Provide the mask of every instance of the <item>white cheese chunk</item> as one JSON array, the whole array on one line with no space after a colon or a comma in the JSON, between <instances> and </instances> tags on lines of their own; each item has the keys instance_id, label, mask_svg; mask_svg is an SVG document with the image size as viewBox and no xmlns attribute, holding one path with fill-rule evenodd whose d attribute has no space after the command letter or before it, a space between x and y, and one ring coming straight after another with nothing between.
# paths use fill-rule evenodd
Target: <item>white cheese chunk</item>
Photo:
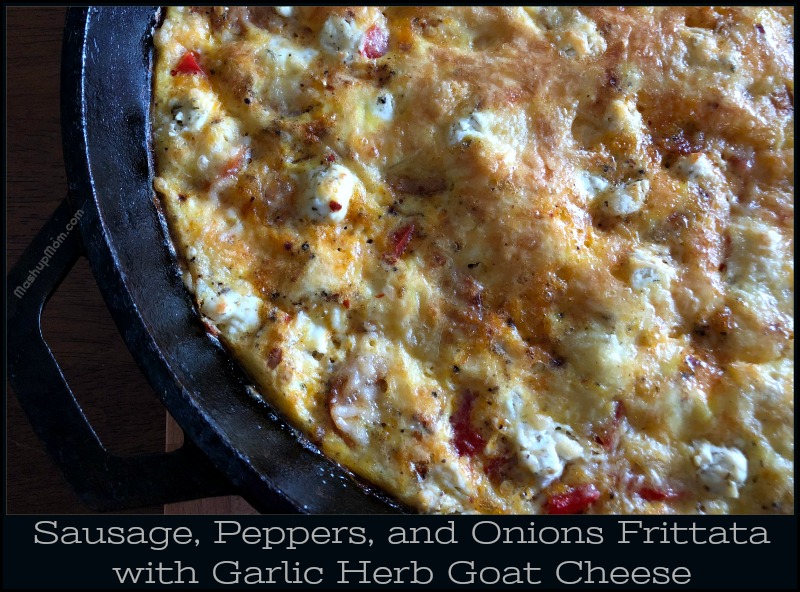
<instances>
[{"instance_id":1,"label":"white cheese chunk","mask_svg":"<svg viewBox=\"0 0 800 592\"><path fill-rule=\"evenodd\" d=\"M650 182L646 179L642 179L618 186L603 195L603 204L613 214L617 216L625 216L639 211L643 205L650 188Z\"/></svg>"},{"instance_id":2,"label":"white cheese chunk","mask_svg":"<svg viewBox=\"0 0 800 592\"><path fill-rule=\"evenodd\" d=\"M625 388L632 378L636 359L637 349L632 336L621 331L618 335L599 323L593 323L589 326L565 335L563 340L564 350L579 375L591 378L605 388Z\"/></svg>"},{"instance_id":3,"label":"white cheese chunk","mask_svg":"<svg viewBox=\"0 0 800 592\"><path fill-rule=\"evenodd\" d=\"M468 480L469 469L463 466L459 460L447 458L442 462L432 462L425 479L421 483L421 497L425 506L432 511L440 513L450 513L462 511L474 489Z\"/></svg>"},{"instance_id":4,"label":"white cheese chunk","mask_svg":"<svg viewBox=\"0 0 800 592\"><path fill-rule=\"evenodd\" d=\"M583 170L578 170L575 175L576 183L576 187L579 195L587 202L592 201L600 194L610 187L610 182L600 175L593 174Z\"/></svg>"},{"instance_id":5,"label":"white cheese chunk","mask_svg":"<svg viewBox=\"0 0 800 592\"><path fill-rule=\"evenodd\" d=\"M198 132L205 127L213 113L217 108L218 101L213 93L196 88L191 88L181 96L171 99L169 104L171 119L165 122L168 127L168 135L173 137L183 133L193 134Z\"/></svg>"},{"instance_id":6,"label":"white cheese chunk","mask_svg":"<svg viewBox=\"0 0 800 592\"><path fill-rule=\"evenodd\" d=\"M296 340L299 345L308 352L326 353L330 342L328 331L323 327L314 322L311 318L302 311L300 311L295 318L289 330Z\"/></svg>"},{"instance_id":7,"label":"white cheese chunk","mask_svg":"<svg viewBox=\"0 0 800 592\"><path fill-rule=\"evenodd\" d=\"M491 160L509 170L515 168L518 154L527 142L528 131L524 112L516 109L500 112L487 110L483 111L475 111L469 115L456 121L450 129L450 145L477 143Z\"/></svg>"},{"instance_id":8,"label":"white cheese chunk","mask_svg":"<svg viewBox=\"0 0 800 592\"><path fill-rule=\"evenodd\" d=\"M697 27L687 27L683 32L682 36L685 43L687 52L686 57L687 64L691 66L708 66L716 60L719 53L719 49L714 32L709 30Z\"/></svg>"},{"instance_id":9,"label":"white cheese chunk","mask_svg":"<svg viewBox=\"0 0 800 592\"><path fill-rule=\"evenodd\" d=\"M277 6L274 7L277 14L282 17L287 18L291 17L294 11L294 6Z\"/></svg>"},{"instance_id":10,"label":"white cheese chunk","mask_svg":"<svg viewBox=\"0 0 800 592\"><path fill-rule=\"evenodd\" d=\"M305 393L307 388L320 380L321 372L324 366L322 362L322 355L328 352L330 339L327 330L312 320L305 312L301 311L287 324L281 348L283 353L282 367L290 370L291 374L287 382L287 392Z\"/></svg>"},{"instance_id":11,"label":"white cheese chunk","mask_svg":"<svg viewBox=\"0 0 800 592\"><path fill-rule=\"evenodd\" d=\"M353 21L336 15L331 15L325 22L320 34L320 45L329 54L342 57L345 62L351 62L358 54L359 47L365 32Z\"/></svg>"},{"instance_id":12,"label":"white cheese chunk","mask_svg":"<svg viewBox=\"0 0 800 592\"><path fill-rule=\"evenodd\" d=\"M199 89L192 89L189 94L189 101L185 108L185 127L192 131L198 131L204 127L215 107L217 101L215 97L212 93L200 91Z\"/></svg>"},{"instance_id":13,"label":"white cheese chunk","mask_svg":"<svg viewBox=\"0 0 800 592\"><path fill-rule=\"evenodd\" d=\"M644 79L642 71L628 63L621 66L620 73L620 78L618 82L618 87L620 91L627 94L631 94L639 92L642 87Z\"/></svg>"},{"instance_id":14,"label":"white cheese chunk","mask_svg":"<svg viewBox=\"0 0 800 592\"><path fill-rule=\"evenodd\" d=\"M713 445L708 442L701 442L697 448L696 454L692 457L697 470L700 481L712 494L733 498L739 498L739 489L744 483L747 477L747 459L741 451L735 448L730 448Z\"/></svg>"},{"instance_id":15,"label":"white cheese chunk","mask_svg":"<svg viewBox=\"0 0 800 592\"><path fill-rule=\"evenodd\" d=\"M775 228L764 222L748 216L737 216L732 219L729 231L731 241L727 275L730 282L736 284L757 284L760 289L771 289L776 292L790 287L791 281L789 271L774 264L775 261L786 261L792 245Z\"/></svg>"},{"instance_id":16,"label":"white cheese chunk","mask_svg":"<svg viewBox=\"0 0 800 592\"><path fill-rule=\"evenodd\" d=\"M660 253L657 246L636 248L631 254L628 263L628 270L630 274L630 285L634 290L641 291L651 288L658 283L661 290L669 291L672 280L676 277L676 272L670 261L669 253L663 248Z\"/></svg>"},{"instance_id":17,"label":"white cheese chunk","mask_svg":"<svg viewBox=\"0 0 800 592\"><path fill-rule=\"evenodd\" d=\"M240 137L236 122L233 118L227 117L211 128L211 132L208 137L208 153L210 157L222 156L223 159L227 159L239 150L239 146L233 144L239 144Z\"/></svg>"},{"instance_id":18,"label":"white cheese chunk","mask_svg":"<svg viewBox=\"0 0 800 592\"><path fill-rule=\"evenodd\" d=\"M549 30L563 26L565 20L568 20L571 14L571 10L564 7L550 6L532 6L530 7L525 7L525 11L529 14L534 21L541 25L544 29Z\"/></svg>"},{"instance_id":19,"label":"white cheese chunk","mask_svg":"<svg viewBox=\"0 0 800 592\"><path fill-rule=\"evenodd\" d=\"M601 54L605 51L607 46L604 38L598 31L594 22L588 19L579 12L575 11L569 23L565 29L557 34L557 44L560 50L567 56L580 58L594 56Z\"/></svg>"},{"instance_id":20,"label":"white cheese chunk","mask_svg":"<svg viewBox=\"0 0 800 592\"><path fill-rule=\"evenodd\" d=\"M610 131L621 133L637 137L641 135L643 128L643 119L632 100L624 99L615 99L610 103L606 113L607 126Z\"/></svg>"},{"instance_id":21,"label":"white cheese chunk","mask_svg":"<svg viewBox=\"0 0 800 592\"><path fill-rule=\"evenodd\" d=\"M582 457L585 453L583 447L571 436L572 432L568 426L555 423L550 417L538 414L524 413L522 397L513 391L506 400L506 416L510 423L507 435L516 447L521 466L528 470L539 487L546 487L561 476L567 463Z\"/></svg>"},{"instance_id":22,"label":"white cheese chunk","mask_svg":"<svg viewBox=\"0 0 800 592\"><path fill-rule=\"evenodd\" d=\"M727 43L723 37L711 30L697 27L688 27L683 30L681 36L686 46L685 63L692 68L706 68L714 72L719 72L725 74L732 74L739 69L741 62L741 55L731 47L726 47Z\"/></svg>"},{"instance_id":23,"label":"white cheese chunk","mask_svg":"<svg viewBox=\"0 0 800 592\"><path fill-rule=\"evenodd\" d=\"M534 26L542 33L548 35L563 55L570 58L580 58L599 55L605 51L607 46L605 39L599 32L594 22L586 17L576 8L565 6L549 6L547 7L525 7L524 11L528 14Z\"/></svg>"},{"instance_id":24,"label":"white cheese chunk","mask_svg":"<svg viewBox=\"0 0 800 592\"><path fill-rule=\"evenodd\" d=\"M713 179L717 176L717 172L716 168L710 159L703 153L695 153L680 157L675 164L675 169L686 181L696 181Z\"/></svg>"},{"instance_id":25,"label":"white cheese chunk","mask_svg":"<svg viewBox=\"0 0 800 592\"><path fill-rule=\"evenodd\" d=\"M495 125L495 118L492 113L476 111L467 117L456 121L451 131L451 143L455 144L466 141L488 139L493 140L490 129Z\"/></svg>"},{"instance_id":26,"label":"white cheese chunk","mask_svg":"<svg viewBox=\"0 0 800 592\"><path fill-rule=\"evenodd\" d=\"M381 92L378 96L371 107L371 110L374 117L384 121L389 121L393 118L394 110L394 98L392 94L388 92Z\"/></svg>"},{"instance_id":27,"label":"white cheese chunk","mask_svg":"<svg viewBox=\"0 0 800 592\"><path fill-rule=\"evenodd\" d=\"M263 303L259 297L247 293L243 290L236 291L230 287L224 286L213 289L203 280L198 280L196 293L201 312L219 326L225 329L228 336L234 337L240 334L256 332L260 325L259 312Z\"/></svg>"},{"instance_id":28,"label":"white cheese chunk","mask_svg":"<svg viewBox=\"0 0 800 592\"><path fill-rule=\"evenodd\" d=\"M328 318L332 331L340 335L345 335L348 327L348 320L347 315L341 308L335 307L329 311Z\"/></svg>"},{"instance_id":29,"label":"white cheese chunk","mask_svg":"<svg viewBox=\"0 0 800 592\"><path fill-rule=\"evenodd\" d=\"M244 164L247 151L245 140L240 133L237 121L233 118L228 116L221 116L213 119L196 138L195 150L198 155L196 162L198 171L209 181L220 181L234 176L219 177L237 161L240 166ZM211 191L208 196L213 200L217 198L215 192Z\"/></svg>"},{"instance_id":30,"label":"white cheese chunk","mask_svg":"<svg viewBox=\"0 0 800 592\"><path fill-rule=\"evenodd\" d=\"M644 266L635 269L632 271L630 281L631 287L636 290L642 290L654 283L661 281L660 275L655 268Z\"/></svg>"},{"instance_id":31,"label":"white cheese chunk","mask_svg":"<svg viewBox=\"0 0 800 592\"><path fill-rule=\"evenodd\" d=\"M296 45L287 39L277 35L270 38L264 49L270 53L279 69L288 71L294 73L299 73L305 71L309 66L318 53L315 49Z\"/></svg>"},{"instance_id":32,"label":"white cheese chunk","mask_svg":"<svg viewBox=\"0 0 800 592\"><path fill-rule=\"evenodd\" d=\"M305 195L306 201L305 213L313 220L330 223L337 223L344 220L351 200L360 182L357 178L347 167L337 164L333 164L327 167L317 168L310 173L307 189Z\"/></svg>"},{"instance_id":33,"label":"white cheese chunk","mask_svg":"<svg viewBox=\"0 0 800 592\"><path fill-rule=\"evenodd\" d=\"M331 389L331 395L329 399L329 409L331 417L336 428L356 445L365 446L369 441L370 428L380 417L377 400L381 392L379 381L387 372L386 360L370 353L353 358L335 374L332 383L335 387Z\"/></svg>"},{"instance_id":34,"label":"white cheese chunk","mask_svg":"<svg viewBox=\"0 0 800 592\"><path fill-rule=\"evenodd\" d=\"M730 247L725 278L731 310L737 320L737 329L729 335L729 346L740 359L763 362L776 358L785 346L792 347L792 336L794 325L793 301L794 269L792 258L793 242L791 229L784 234L773 226L746 214L734 216L728 228Z\"/></svg>"}]
</instances>

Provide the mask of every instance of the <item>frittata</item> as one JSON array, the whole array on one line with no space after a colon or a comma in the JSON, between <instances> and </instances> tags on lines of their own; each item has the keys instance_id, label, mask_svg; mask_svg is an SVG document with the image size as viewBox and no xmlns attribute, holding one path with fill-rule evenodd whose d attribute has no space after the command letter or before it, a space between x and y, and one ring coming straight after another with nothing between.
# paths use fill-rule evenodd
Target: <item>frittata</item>
<instances>
[{"instance_id":1,"label":"frittata","mask_svg":"<svg viewBox=\"0 0 800 592\"><path fill-rule=\"evenodd\" d=\"M169 8L156 36L153 125L159 192L186 282L208 327L249 373L263 397L331 458L422 513L793 513L793 8L236 7Z\"/></svg>"}]
</instances>

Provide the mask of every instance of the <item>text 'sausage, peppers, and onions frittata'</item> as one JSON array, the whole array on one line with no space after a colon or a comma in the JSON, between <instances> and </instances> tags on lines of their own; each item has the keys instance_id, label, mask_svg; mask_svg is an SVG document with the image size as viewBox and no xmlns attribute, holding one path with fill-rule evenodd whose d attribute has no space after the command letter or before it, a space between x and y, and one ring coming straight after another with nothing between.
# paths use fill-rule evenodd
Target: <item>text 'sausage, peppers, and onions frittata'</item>
<instances>
[{"instance_id":1,"label":"text 'sausage, peppers, and onions frittata'","mask_svg":"<svg viewBox=\"0 0 800 592\"><path fill-rule=\"evenodd\" d=\"M170 8L155 36L154 136L156 179L186 281L208 326L249 373L264 397L333 459L422 512L554 513L793 513L793 114L793 8L411 8Z\"/></svg>"}]
</instances>

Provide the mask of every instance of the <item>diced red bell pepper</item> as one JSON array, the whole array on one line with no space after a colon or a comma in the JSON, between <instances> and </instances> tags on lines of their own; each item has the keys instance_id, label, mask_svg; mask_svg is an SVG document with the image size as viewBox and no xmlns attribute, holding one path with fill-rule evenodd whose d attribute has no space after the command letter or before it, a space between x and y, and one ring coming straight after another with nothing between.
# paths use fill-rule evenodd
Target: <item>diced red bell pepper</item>
<instances>
[{"instance_id":1,"label":"diced red bell pepper","mask_svg":"<svg viewBox=\"0 0 800 592\"><path fill-rule=\"evenodd\" d=\"M450 422L453 428L454 433L453 438L453 445L460 456L474 456L482 451L486 447L486 442L483 436L473 425L471 419L472 410L477 396L472 391L466 391L460 400L455 412L450 418Z\"/></svg>"},{"instance_id":2,"label":"diced red bell pepper","mask_svg":"<svg viewBox=\"0 0 800 592\"><path fill-rule=\"evenodd\" d=\"M195 52L189 51L183 55L175 69L171 70L171 75L174 76L178 74L190 74L192 75L197 74L205 76L205 72L199 64L197 60L198 56Z\"/></svg>"},{"instance_id":3,"label":"diced red bell pepper","mask_svg":"<svg viewBox=\"0 0 800 592\"><path fill-rule=\"evenodd\" d=\"M680 497L680 493L668 487L662 487L642 486L637 493L641 498L647 501L664 501L674 499Z\"/></svg>"},{"instance_id":4,"label":"diced red bell pepper","mask_svg":"<svg viewBox=\"0 0 800 592\"><path fill-rule=\"evenodd\" d=\"M552 495L546 502L545 509L547 514L577 514L585 511L600 498L600 491L592 484L575 486L565 493Z\"/></svg>"}]
</instances>

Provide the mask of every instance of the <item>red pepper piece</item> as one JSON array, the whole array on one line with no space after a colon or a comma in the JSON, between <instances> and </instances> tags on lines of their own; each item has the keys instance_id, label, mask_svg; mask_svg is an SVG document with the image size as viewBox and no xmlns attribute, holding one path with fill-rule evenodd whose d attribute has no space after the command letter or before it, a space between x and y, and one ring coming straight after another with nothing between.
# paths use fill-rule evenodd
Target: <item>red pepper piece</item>
<instances>
[{"instance_id":1,"label":"red pepper piece","mask_svg":"<svg viewBox=\"0 0 800 592\"><path fill-rule=\"evenodd\" d=\"M648 486L644 486L637 491L638 495L643 499L647 501L664 501L674 499L680 497L680 493L668 487L661 488Z\"/></svg>"},{"instance_id":2,"label":"red pepper piece","mask_svg":"<svg viewBox=\"0 0 800 592\"><path fill-rule=\"evenodd\" d=\"M470 391L466 391L460 400L457 408L455 412L449 419L454 431L453 444L459 456L474 456L479 453L485 448L486 444L484 437L476 430L471 421L471 416L475 401L476 395Z\"/></svg>"},{"instance_id":3,"label":"red pepper piece","mask_svg":"<svg viewBox=\"0 0 800 592\"><path fill-rule=\"evenodd\" d=\"M565 493L553 495L546 502L545 509L547 514L575 514L580 513L586 510L600 498L600 491L592 484L576 486Z\"/></svg>"},{"instance_id":4,"label":"red pepper piece","mask_svg":"<svg viewBox=\"0 0 800 592\"><path fill-rule=\"evenodd\" d=\"M388 31L376 25L372 25L365 33L360 51L361 55L369 59L374 59L379 58L386 54L388 50L388 42L389 38Z\"/></svg>"},{"instance_id":5,"label":"red pepper piece","mask_svg":"<svg viewBox=\"0 0 800 592\"><path fill-rule=\"evenodd\" d=\"M413 236L415 228L414 224L410 223L393 232L390 236L390 242L392 246L392 251L385 256L386 263L394 264L402 255L405 251Z\"/></svg>"},{"instance_id":6,"label":"red pepper piece","mask_svg":"<svg viewBox=\"0 0 800 592\"><path fill-rule=\"evenodd\" d=\"M171 75L174 76L178 74L197 74L205 76L205 71L202 69L197 60L197 55L194 51L189 51L182 56L176 68L171 71Z\"/></svg>"}]
</instances>

